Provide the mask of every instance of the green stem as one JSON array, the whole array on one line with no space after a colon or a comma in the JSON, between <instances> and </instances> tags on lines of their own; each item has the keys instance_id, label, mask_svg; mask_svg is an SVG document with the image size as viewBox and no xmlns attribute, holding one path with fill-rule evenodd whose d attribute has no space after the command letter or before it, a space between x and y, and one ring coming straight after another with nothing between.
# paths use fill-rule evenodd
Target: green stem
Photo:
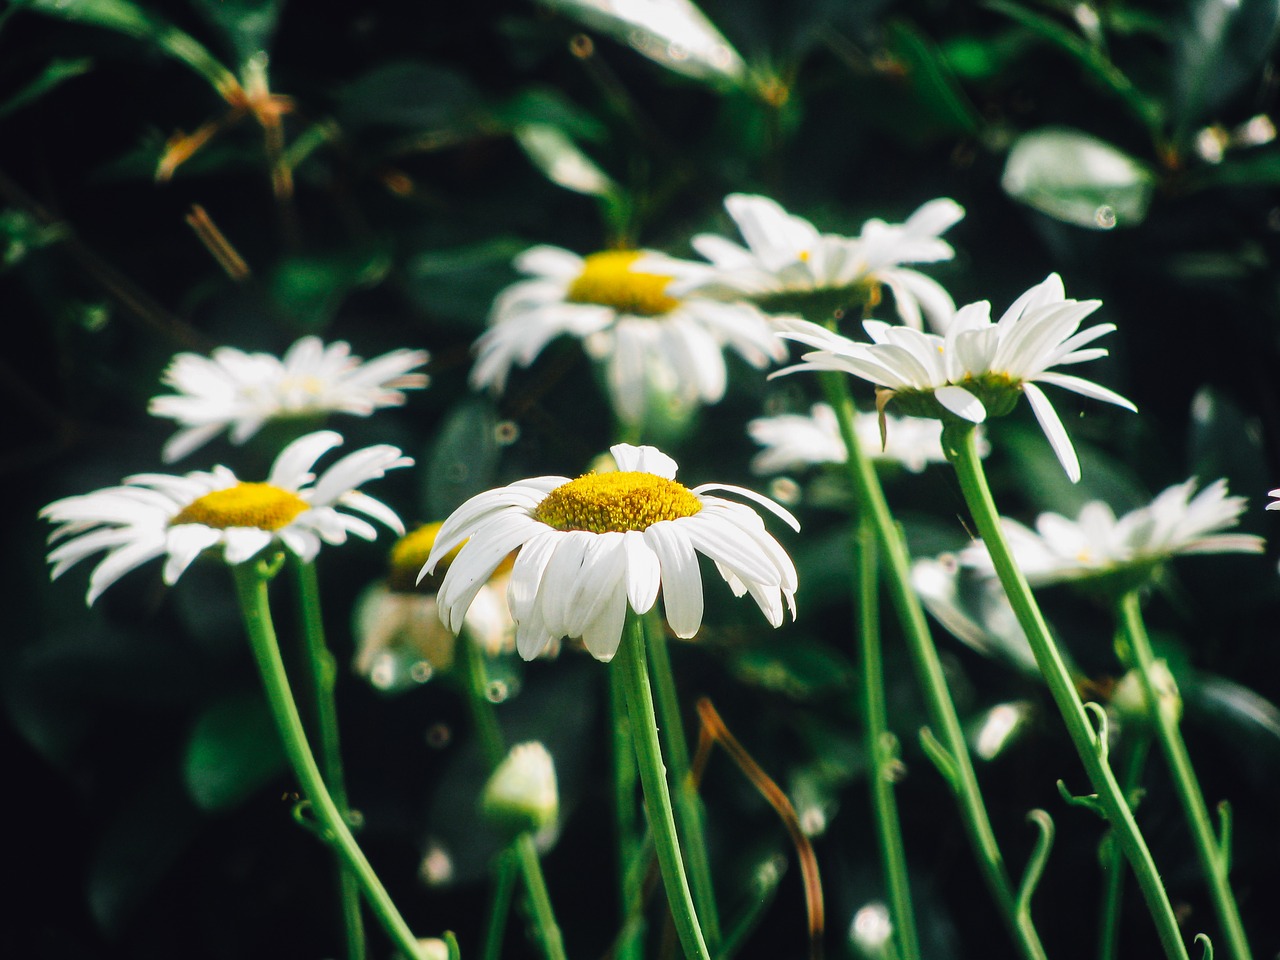
<instances>
[{"instance_id":1,"label":"green stem","mask_svg":"<svg viewBox=\"0 0 1280 960\"><path fill-rule=\"evenodd\" d=\"M1152 678L1155 658L1141 615L1141 602L1138 591L1129 591L1121 598L1119 612L1146 702L1149 722L1155 731L1163 755L1171 773L1178 798L1193 838L1195 848L1230 955L1237 960L1251 960L1251 952L1228 877L1230 853L1220 846L1182 736L1176 712L1164 709Z\"/></svg>"},{"instance_id":2,"label":"green stem","mask_svg":"<svg viewBox=\"0 0 1280 960\"><path fill-rule=\"evenodd\" d=\"M647 858L636 819L635 793L637 776L630 721L627 712L622 672L616 668L608 670L612 757L615 840L620 899L621 934L616 953L618 960L638 960L642 956L644 870L641 865L641 856Z\"/></svg>"},{"instance_id":3,"label":"green stem","mask_svg":"<svg viewBox=\"0 0 1280 960\"><path fill-rule=\"evenodd\" d=\"M910 582L910 558L902 531L892 518L872 462L862 449L854 428L854 408L844 375L825 371L819 376L829 402L835 411L848 455L846 466L859 510L872 525L885 563L885 582L898 617L935 732L949 759L949 782L982 874L1008 930L1024 960L1045 960L1046 955L1029 912L1019 909L1016 893L1011 883L989 819L968 748L922 606Z\"/></svg>"},{"instance_id":4,"label":"green stem","mask_svg":"<svg viewBox=\"0 0 1280 960\"><path fill-rule=\"evenodd\" d=\"M263 562L250 561L233 567L239 602L247 634L286 755L328 843L335 848L356 878L371 909L399 949L415 960L427 960L416 938L395 907L385 889L360 849L326 787L321 773L307 741L302 723L286 674L270 613L266 585L272 575Z\"/></svg>"},{"instance_id":5,"label":"green stem","mask_svg":"<svg viewBox=\"0 0 1280 960\"><path fill-rule=\"evenodd\" d=\"M967 504L1017 618L1029 642L1041 674L1051 694L1097 796L1093 801L1104 815L1130 863L1154 921L1167 957L1186 960L1188 955L1171 906L1149 850L1123 794L1108 764L1106 739L1093 726L1023 574L1016 563L1005 538L976 447L974 424L953 422L944 427L943 448L955 469Z\"/></svg>"},{"instance_id":6,"label":"green stem","mask_svg":"<svg viewBox=\"0 0 1280 960\"><path fill-rule=\"evenodd\" d=\"M918 960L920 953L908 878L906 859L893 784L893 767L898 761L897 741L888 728L879 622L878 569L878 547L872 525L865 518L860 524L857 588L863 675L864 714L868 755L871 759L870 784L883 870L889 894L894 933L902 960Z\"/></svg>"},{"instance_id":7,"label":"green stem","mask_svg":"<svg viewBox=\"0 0 1280 960\"><path fill-rule=\"evenodd\" d=\"M621 671L633 738L633 743L650 825L673 921L687 960L710 960L693 902L681 855L659 739L653 699L647 671L643 623L633 611L628 610L618 662L613 668Z\"/></svg>"},{"instance_id":8,"label":"green stem","mask_svg":"<svg viewBox=\"0 0 1280 960\"><path fill-rule=\"evenodd\" d=\"M488 695L488 681L483 652L465 630L458 638L457 644L466 683L471 716L491 770L495 770L506 756L506 749L493 707ZM566 960L562 938L531 832L525 831L518 835L512 845L525 885L529 908L534 920L534 927L548 960Z\"/></svg>"},{"instance_id":9,"label":"green stem","mask_svg":"<svg viewBox=\"0 0 1280 960\"><path fill-rule=\"evenodd\" d=\"M655 607L644 618L645 638L660 729L662 733L670 781L673 785L674 810L685 852L692 894L709 952L717 952L721 941L721 933L703 824L703 810L691 776L689 755L665 633Z\"/></svg>"},{"instance_id":10,"label":"green stem","mask_svg":"<svg viewBox=\"0 0 1280 960\"><path fill-rule=\"evenodd\" d=\"M349 823L352 819L340 746L335 695L337 672L334 658L326 643L316 569L313 563L292 559L289 564L294 573L311 682L309 686L313 697L320 767L333 800L344 820ZM364 960L366 953L365 935L360 905L360 890L356 877L339 859L339 891L348 960Z\"/></svg>"},{"instance_id":11,"label":"green stem","mask_svg":"<svg viewBox=\"0 0 1280 960\"><path fill-rule=\"evenodd\" d=\"M1106 845L1106 853L1102 866L1104 886L1100 930L1099 960L1117 960L1121 911L1126 874L1123 852L1118 843L1110 840ZM1120 784L1126 797L1133 798L1141 781L1152 739L1145 731L1139 731L1132 744L1121 773Z\"/></svg>"},{"instance_id":12,"label":"green stem","mask_svg":"<svg viewBox=\"0 0 1280 960\"><path fill-rule=\"evenodd\" d=\"M482 953L483 960L500 960L507 921L515 888L517 865L511 851L505 850L498 856L496 867L496 873Z\"/></svg>"}]
</instances>

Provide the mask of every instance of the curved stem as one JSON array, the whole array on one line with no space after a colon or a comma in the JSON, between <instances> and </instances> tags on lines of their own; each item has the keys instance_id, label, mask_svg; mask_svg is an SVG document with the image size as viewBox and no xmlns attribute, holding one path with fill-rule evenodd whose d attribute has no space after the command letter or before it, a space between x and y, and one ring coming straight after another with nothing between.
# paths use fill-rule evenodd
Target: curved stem
<instances>
[{"instance_id":1,"label":"curved stem","mask_svg":"<svg viewBox=\"0 0 1280 960\"><path fill-rule=\"evenodd\" d=\"M910 582L910 559L902 532L892 518L872 462L863 451L854 428L854 408L844 376L834 371L818 374L829 401L835 412L848 453L846 467L859 510L869 519L878 541L885 566L885 583L898 616L929 715L955 775L949 780L970 842L984 878L1008 930L1024 960L1044 960L1046 955L1030 914L1019 910L1016 893L1010 880L987 813L968 748L921 603Z\"/></svg>"},{"instance_id":2,"label":"curved stem","mask_svg":"<svg viewBox=\"0 0 1280 960\"><path fill-rule=\"evenodd\" d=\"M1230 955L1237 960L1251 960L1251 952L1228 877L1229 853L1220 846L1180 730L1176 713L1162 708L1160 695L1152 679L1155 659L1141 614L1141 601L1137 591L1129 591L1120 599L1119 613L1147 706L1149 722L1153 728L1172 776L1176 793L1192 835L1196 851Z\"/></svg>"},{"instance_id":3,"label":"curved stem","mask_svg":"<svg viewBox=\"0 0 1280 960\"><path fill-rule=\"evenodd\" d=\"M1096 794L1096 804L1105 815L1130 864L1144 896L1166 955L1174 960L1187 960L1188 954L1167 895L1145 841L1107 761L1107 741L1094 728L1026 580L1015 561L1004 535L976 448L973 423L950 423L944 428L943 447L958 476L965 499L1019 623L1027 637L1038 665Z\"/></svg>"},{"instance_id":4,"label":"curved stem","mask_svg":"<svg viewBox=\"0 0 1280 960\"><path fill-rule=\"evenodd\" d=\"M1100 925L1099 960L1115 960L1118 956L1118 946L1121 910L1126 873L1123 852L1118 843L1111 841L1106 846L1106 854L1102 864L1104 887ZM1120 785L1126 797L1132 798L1139 787L1152 740L1147 732L1140 730L1132 743L1121 774Z\"/></svg>"},{"instance_id":5,"label":"curved stem","mask_svg":"<svg viewBox=\"0 0 1280 960\"><path fill-rule=\"evenodd\" d=\"M611 753L612 757L615 845L619 883L621 931L615 953L618 960L639 960L642 954L644 883L644 871L640 864L648 856L636 820L635 794L637 777L632 739L621 670L611 668L608 673L611 725Z\"/></svg>"},{"instance_id":6,"label":"curved stem","mask_svg":"<svg viewBox=\"0 0 1280 960\"><path fill-rule=\"evenodd\" d=\"M290 565L294 573L311 682L321 769L333 800L344 820L352 822L340 746L335 695L337 671L334 658L326 643L321 612L320 592L314 564L291 558ZM358 880L339 859L339 892L349 960L364 960L366 949L363 923L360 908Z\"/></svg>"},{"instance_id":7,"label":"curved stem","mask_svg":"<svg viewBox=\"0 0 1280 960\"><path fill-rule=\"evenodd\" d=\"M306 737L287 677L272 621L267 595L267 584L271 574L261 562L250 561L232 567L244 624L286 755L327 841L334 847L355 876L370 907L399 949L414 960L427 960L416 938L395 907L385 889L360 849L327 789Z\"/></svg>"},{"instance_id":8,"label":"curved stem","mask_svg":"<svg viewBox=\"0 0 1280 960\"><path fill-rule=\"evenodd\" d=\"M506 756L506 749L492 703L488 697L488 681L483 652L465 630L457 641L464 673L471 715L491 771L496 769ZM566 960L561 932L553 908L532 834L524 830L513 842L512 847L525 884L529 907L534 920L534 927L548 960Z\"/></svg>"},{"instance_id":9,"label":"curved stem","mask_svg":"<svg viewBox=\"0 0 1280 960\"><path fill-rule=\"evenodd\" d=\"M647 671L643 624L637 615L628 608L618 662L610 668L622 671L624 689L631 725L635 753L657 856L674 924L686 957L690 960L710 960L693 902L679 846L672 807L659 740L653 699Z\"/></svg>"},{"instance_id":10,"label":"curved stem","mask_svg":"<svg viewBox=\"0 0 1280 960\"><path fill-rule=\"evenodd\" d=\"M870 783L882 864L892 912L893 928L901 960L917 960L920 956L917 932L908 879L906 860L893 784L892 766L897 762L897 742L888 728L879 622L878 571L878 548L872 525L865 518L859 526L858 582L857 588L863 673L863 691L867 749L871 762Z\"/></svg>"},{"instance_id":11,"label":"curved stem","mask_svg":"<svg viewBox=\"0 0 1280 960\"><path fill-rule=\"evenodd\" d=\"M690 771L689 755L665 633L655 607L644 616L643 623L659 724L663 737L669 776L674 796L674 810L686 854L692 894L708 948L712 952L718 952L721 935L703 823L703 813Z\"/></svg>"}]
</instances>

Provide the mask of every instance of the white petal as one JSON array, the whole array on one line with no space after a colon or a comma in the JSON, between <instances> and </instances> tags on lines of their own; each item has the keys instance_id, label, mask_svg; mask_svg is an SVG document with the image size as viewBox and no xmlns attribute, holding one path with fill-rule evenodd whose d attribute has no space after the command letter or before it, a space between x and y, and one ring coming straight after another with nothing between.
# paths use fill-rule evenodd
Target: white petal
<instances>
[{"instance_id":1,"label":"white petal","mask_svg":"<svg viewBox=\"0 0 1280 960\"><path fill-rule=\"evenodd\" d=\"M620 472L645 472L671 480L675 478L678 468L676 461L656 448L648 445L636 446L620 442L610 447L610 452Z\"/></svg>"},{"instance_id":2,"label":"white petal","mask_svg":"<svg viewBox=\"0 0 1280 960\"><path fill-rule=\"evenodd\" d=\"M962 387L951 385L947 385L937 388L934 392L935 397L943 407L958 416L971 422L980 423L986 419L986 412L982 402Z\"/></svg>"},{"instance_id":3,"label":"white petal","mask_svg":"<svg viewBox=\"0 0 1280 960\"><path fill-rule=\"evenodd\" d=\"M701 625L704 605L700 570L694 549L675 521L662 521L648 527L644 532L646 542L654 549L661 566L663 601L667 620L676 636L685 639L693 637Z\"/></svg>"},{"instance_id":4,"label":"white petal","mask_svg":"<svg viewBox=\"0 0 1280 960\"><path fill-rule=\"evenodd\" d=\"M1035 384L1027 383L1023 388L1037 419L1070 480L1074 483L1079 481L1081 476L1079 461L1069 437L1059 418L1047 398Z\"/></svg>"},{"instance_id":5,"label":"white petal","mask_svg":"<svg viewBox=\"0 0 1280 960\"><path fill-rule=\"evenodd\" d=\"M582 638L589 653L598 660L606 663L612 660L619 646L625 622L627 603L626 592L620 579L608 594L600 598L596 604L596 617L587 623L582 633Z\"/></svg>"},{"instance_id":6,"label":"white petal","mask_svg":"<svg viewBox=\"0 0 1280 960\"><path fill-rule=\"evenodd\" d=\"M661 569L658 557L646 541L643 533L636 531L628 531L623 534L627 565L626 574L628 599L632 609L641 614L651 609L656 599L661 582Z\"/></svg>"},{"instance_id":7,"label":"white petal","mask_svg":"<svg viewBox=\"0 0 1280 960\"><path fill-rule=\"evenodd\" d=\"M786 523L798 533L800 529L799 521L786 509L769 498L743 487L729 484L707 483L694 488L690 491L696 495L715 490L730 492L748 499L767 509Z\"/></svg>"},{"instance_id":8,"label":"white petal","mask_svg":"<svg viewBox=\"0 0 1280 960\"><path fill-rule=\"evenodd\" d=\"M1137 409L1133 403L1122 396L1108 389L1090 381L1075 376L1053 372L1045 372L1035 378L1038 382L1049 383L1088 397L1117 405L1136 413Z\"/></svg>"},{"instance_id":9,"label":"white petal","mask_svg":"<svg viewBox=\"0 0 1280 960\"><path fill-rule=\"evenodd\" d=\"M267 481L273 485L288 490L297 490L313 478L312 468L321 455L344 442L342 437L334 431L318 431L296 439L283 449L274 462Z\"/></svg>"}]
</instances>

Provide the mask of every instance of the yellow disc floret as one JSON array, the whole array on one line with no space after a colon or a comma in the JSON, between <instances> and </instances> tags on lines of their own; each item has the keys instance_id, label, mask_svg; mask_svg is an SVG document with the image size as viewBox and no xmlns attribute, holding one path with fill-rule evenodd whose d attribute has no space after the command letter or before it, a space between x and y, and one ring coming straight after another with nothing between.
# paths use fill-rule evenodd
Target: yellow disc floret
<instances>
[{"instance_id":1,"label":"yellow disc floret","mask_svg":"<svg viewBox=\"0 0 1280 960\"><path fill-rule=\"evenodd\" d=\"M665 290L673 278L665 275L634 271L630 267L643 255L638 251L606 251L589 255L585 259L582 272L571 284L567 293L567 300L574 303L595 304L612 307L621 312L641 316L656 316L668 313L679 305L679 300L667 294Z\"/></svg>"},{"instance_id":2,"label":"yellow disc floret","mask_svg":"<svg viewBox=\"0 0 1280 960\"><path fill-rule=\"evenodd\" d=\"M657 522L694 516L702 509L702 504L694 494L678 482L645 472L611 472L600 474L588 474L553 489L534 510L534 518L561 531L577 530L597 533L642 531Z\"/></svg>"},{"instance_id":3,"label":"yellow disc floret","mask_svg":"<svg viewBox=\"0 0 1280 960\"><path fill-rule=\"evenodd\" d=\"M309 509L310 505L296 494L267 483L252 483L242 482L232 487L208 493L188 505L170 521L171 525L196 523L217 529L249 527L272 531L285 527L299 515Z\"/></svg>"}]
</instances>

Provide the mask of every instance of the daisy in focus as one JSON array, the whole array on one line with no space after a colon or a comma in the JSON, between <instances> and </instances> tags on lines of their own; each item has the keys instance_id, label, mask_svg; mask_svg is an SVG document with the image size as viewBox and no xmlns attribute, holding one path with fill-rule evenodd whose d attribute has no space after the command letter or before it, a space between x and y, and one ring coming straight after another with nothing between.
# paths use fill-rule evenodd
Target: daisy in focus
<instances>
[{"instance_id":1,"label":"daisy in focus","mask_svg":"<svg viewBox=\"0 0 1280 960\"><path fill-rule=\"evenodd\" d=\"M687 407L718 402L724 395L727 377L723 349L731 348L757 369L786 357L766 316L752 305L673 295L668 289L672 276L635 269L636 262L647 255L668 263L665 257L640 251L605 251L582 257L557 247L538 246L516 257L515 267L532 278L511 285L496 298L486 332L475 342L476 361L469 378L472 388L503 392L512 366L528 367L553 338L565 333L581 340L590 358L603 364L610 398L619 420L631 425L643 423L653 403L664 399Z\"/></svg>"},{"instance_id":2,"label":"daisy in focus","mask_svg":"<svg viewBox=\"0 0 1280 960\"><path fill-rule=\"evenodd\" d=\"M422 571L429 575L453 548L464 545L445 574L437 598L441 617L456 634L473 600L502 559L519 547L508 590L519 655L529 660L563 637L580 638L594 658L608 662L617 651L628 607L640 615L652 609L661 588L666 619L677 637L692 638L701 624L705 604L697 553L709 557L737 597L749 592L773 627L782 625L785 603L795 617L796 568L751 507L708 494L717 489L754 501L799 530L796 518L768 498L740 487L714 483L687 488L675 481L677 463L653 447L619 444L610 448L618 471L569 478L552 476L526 480L470 498L445 521Z\"/></svg>"},{"instance_id":3,"label":"daisy in focus","mask_svg":"<svg viewBox=\"0 0 1280 960\"><path fill-rule=\"evenodd\" d=\"M995 324L991 321L988 301L969 304L957 311L943 336L872 320L862 323L873 343L855 342L815 324L796 319L777 320L782 336L813 348L798 365L776 372L775 376L806 370L832 370L851 374L877 385L877 407L894 402L908 414L941 418L954 417L981 424L990 415L1006 415L1025 394L1060 463L1073 483L1080 479L1079 458L1058 416L1038 383L1046 383L1136 412L1136 407L1121 395L1083 378L1053 371L1051 367L1075 364L1106 356L1106 349L1085 346L1115 329L1113 324L1098 324L1080 332L1081 321L1099 307L1101 302L1066 299L1060 276L1053 274L1021 295Z\"/></svg>"},{"instance_id":4,"label":"daisy in focus","mask_svg":"<svg viewBox=\"0 0 1280 960\"><path fill-rule=\"evenodd\" d=\"M813 404L809 414L784 414L754 419L747 424L748 435L764 448L751 460L751 469L760 475L798 469L812 465L844 463L848 457L834 410L826 403ZM854 424L859 443L875 459L899 464L912 473L921 473L928 464L946 462L941 442L942 426L940 421L926 418L885 416L885 442L882 443L881 418L873 412L858 412ZM987 448L984 441L980 451L985 455Z\"/></svg>"},{"instance_id":5,"label":"daisy in focus","mask_svg":"<svg viewBox=\"0 0 1280 960\"><path fill-rule=\"evenodd\" d=\"M723 201L746 243L746 247L714 234L700 234L691 243L709 264L677 262L678 281L671 289L680 294L695 293L721 300L751 300L770 313L805 313L808 305L827 313L857 305L878 304L883 286L889 288L902 321L918 329L926 317L935 329L943 329L955 309L951 296L936 281L902 264L934 262L951 259L955 250L939 236L963 217L964 209L948 198L926 202L902 224L890 224L878 219L868 220L857 237L823 234L809 221L789 213L774 201L764 196L732 194Z\"/></svg>"},{"instance_id":6,"label":"daisy in focus","mask_svg":"<svg viewBox=\"0 0 1280 960\"><path fill-rule=\"evenodd\" d=\"M1097 500L1086 504L1075 520L1047 511L1036 519L1034 530L1006 517L1000 519L1018 565L1032 585L1123 575L1145 581L1160 564L1177 555L1220 553L1263 553L1266 541L1256 535L1224 532L1236 524L1245 507L1245 497L1227 495L1226 480L1219 479L1195 494L1196 481L1191 479L1163 490L1151 503L1117 518L1108 505ZM985 545L978 539L959 553L960 563L984 575L994 576L994 567Z\"/></svg>"},{"instance_id":7,"label":"daisy in focus","mask_svg":"<svg viewBox=\"0 0 1280 960\"><path fill-rule=\"evenodd\" d=\"M42 509L39 516L59 525L49 537L53 580L87 557L106 551L91 574L86 600L90 605L120 577L152 559L164 557L163 582L172 586L198 555L215 550L228 565L242 564L274 544L307 562L313 561L323 543L338 545L352 535L368 540L376 538L376 528L357 513L379 521L397 533L403 533L401 522L389 507L357 489L366 482L382 477L389 470L413 464L393 446L377 445L352 452L331 465L319 478L312 472L319 457L343 442L340 434L322 430L294 440L278 455L265 482L242 482L225 466L184 475L142 474L126 478L123 485L58 500Z\"/></svg>"},{"instance_id":8,"label":"daisy in focus","mask_svg":"<svg viewBox=\"0 0 1280 960\"><path fill-rule=\"evenodd\" d=\"M316 417L335 412L366 416L380 408L403 405L406 389L426 387L429 377L415 370L430 359L426 350L397 349L367 362L351 354L349 343L340 341L325 345L318 337L310 336L297 340L280 359L267 353L247 353L231 347L219 347L208 357L190 353L176 354L161 378L163 383L177 392L152 398L148 409L152 415L173 420L182 428L167 441L162 450L163 461L170 464L186 456L225 430L233 444L243 444L269 421Z\"/></svg>"}]
</instances>

